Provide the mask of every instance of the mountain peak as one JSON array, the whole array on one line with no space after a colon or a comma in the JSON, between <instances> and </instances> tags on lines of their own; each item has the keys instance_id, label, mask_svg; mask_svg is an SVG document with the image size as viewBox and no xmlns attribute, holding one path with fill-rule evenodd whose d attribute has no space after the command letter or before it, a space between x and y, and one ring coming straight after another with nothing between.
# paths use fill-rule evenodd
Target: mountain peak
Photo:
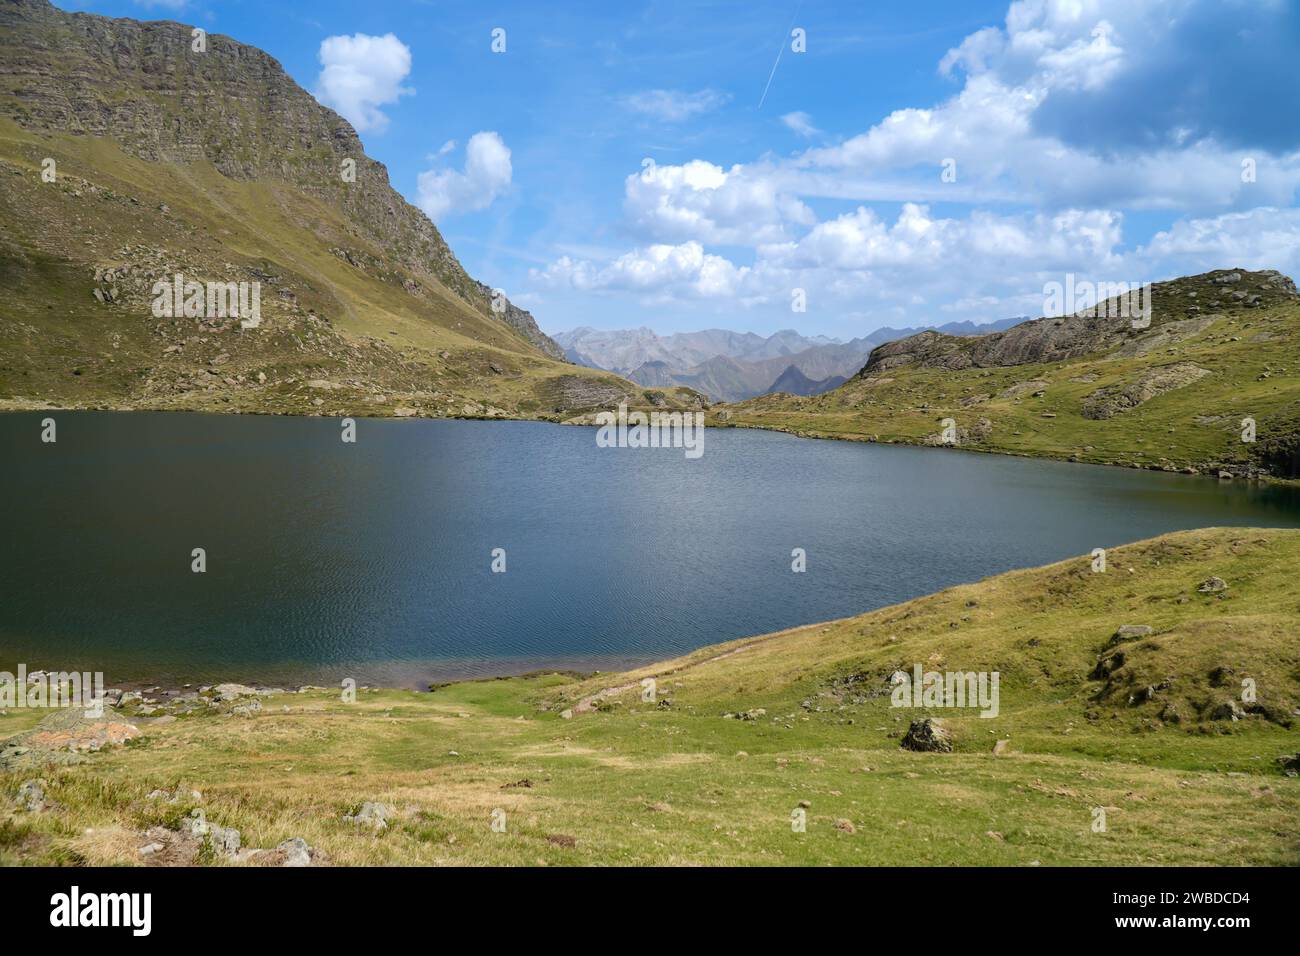
<instances>
[{"instance_id":1,"label":"mountain peak","mask_svg":"<svg viewBox=\"0 0 1300 956\"><path fill-rule=\"evenodd\" d=\"M367 155L352 125L297 84L274 57L257 48L218 34L207 34L204 52L194 52L190 27L173 21L140 21L61 11L42 0L5 0L0 8L0 47L6 67L7 89L0 97L0 114L32 132L77 134L114 140L126 153L148 162L185 165L208 162L230 181L284 182L346 217L355 232L381 250L417 283L430 280L447 288L486 319L503 323L543 353L560 360L563 351L539 330L530 314L508 303L493 308L493 289L470 278L433 223L391 188L387 168ZM174 121L177 105L184 109L185 123Z\"/></svg>"}]
</instances>

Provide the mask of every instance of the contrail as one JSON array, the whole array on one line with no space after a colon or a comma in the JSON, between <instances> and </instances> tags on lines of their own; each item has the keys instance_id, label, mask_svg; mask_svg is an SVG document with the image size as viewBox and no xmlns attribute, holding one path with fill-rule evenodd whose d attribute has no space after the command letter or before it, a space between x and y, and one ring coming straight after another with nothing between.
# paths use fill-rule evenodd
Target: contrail
<instances>
[{"instance_id":1,"label":"contrail","mask_svg":"<svg viewBox=\"0 0 1300 956\"><path fill-rule=\"evenodd\" d=\"M801 0L796 6L795 11L789 26L786 31L779 48L778 53L758 105L758 110L762 108L764 102L784 50L789 38L791 31L798 16L798 12L801 7Z\"/></svg>"}]
</instances>

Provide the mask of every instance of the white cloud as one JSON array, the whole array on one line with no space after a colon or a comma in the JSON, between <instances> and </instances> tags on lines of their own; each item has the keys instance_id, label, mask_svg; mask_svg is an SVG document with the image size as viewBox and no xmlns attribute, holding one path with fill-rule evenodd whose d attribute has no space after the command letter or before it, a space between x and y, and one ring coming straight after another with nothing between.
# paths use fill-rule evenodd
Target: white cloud
<instances>
[{"instance_id":1,"label":"white cloud","mask_svg":"<svg viewBox=\"0 0 1300 956\"><path fill-rule=\"evenodd\" d=\"M867 130L834 147L810 150L783 166L798 173L782 181L784 190L800 196L832 196L867 201L905 198L936 199L937 169L945 158L957 160L958 181L946 185L947 198L955 201L1014 202L1059 208L1112 206L1204 212L1262 204L1288 205L1300 184L1300 152L1231 146L1217 136L1187 128L1186 108L1169 128L1135 128L1144 111L1130 109L1125 87L1114 88L1136 70L1150 71L1134 82L1166 97L1169 89L1187 86L1183 61L1197 54L1178 45L1171 32L1193 9L1206 17L1213 6L1191 0L1151 0L1141 5L1122 0L1027 0L1010 5L1005 29L989 28L973 33L941 60L940 72L964 75L963 87L952 97L931 107L898 109ZM1248 154L1270 169L1254 185L1240 181L1240 161ZM1174 73L1160 73L1159 63L1172 60Z\"/></svg>"},{"instance_id":2,"label":"white cloud","mask_svg":"<svg viewBox=\"0 0 1300 956\"><path fill-rule=\"evenodd\" d=\"M697 115L716 110L730 101L731 95L710 89L691 92L661 89L653 89L623 96L619 101L626 109L669 123L681 122Z\"/></svg>"},{"instance_id":3,"label":"white cloud","mask_svg":"<svg viewBox=\"0 0 1300 956\"><path fill-rule=\"evenodd\" d=\"M777 181L763 168L736 165L728 169L696 159L683 165L651 165L625 179L624 211L632 228L650 238L672 241L694 239L704 243L749 245L786 238L786 221L810 225L815 221L812 212L794 196L782 192Z\"/></svg>"},{"instance_id":4,"label":"white cloud","mask_svg":"<svg viewBox=\"0 0 1300 956\"><path fill-rule=\"evenodd\" d=\"M1017 0L1008 9L1005 26L974 32L943 58L938 69L960 84L950 97L927 106L899 109L837 144L725 167L702 159L648 168L624 179L624 219L640 245L622 256L571 254L532 274L538 283L600 293L631 292L645 301L788 308L792 288L807 289L811 315L859 316L876 324L917 324L940 317L985 320L1042 311L1042 284L1069 271L1107 281L1144 281L1232 266L1300 271L1300 210L1290 208L1300 187L1300 149L1287 136L1288 117L1260 105L1241 109L1221 84L1186 98L1219 44L1218 24L1234 36L1239 13L1265 14L1266 0L1235 0L1229 11L1207 0ZM1173 212L1178 221L1137 248L1124 241L1125 210ZM857 208L817 221L808 199L850 200ZM798 136L819 135L809 115L795 111L780 118ZM868 203L901 202L901 212L888 219ZM1242 159L1258 163L1258 179L1242 183ZM956 160L957 182L940 179L947 158Z\"/></svg>"},{"instance_id":5,"label":"white cloud","mask_svg":"<svg viewBox=\"0 0 1300 956\"><path fill-rule=\"evenodd\" d=\"M925 206L907 203L892 222L863 207L817 224L798 240L759 246L752 265L740 265L694 241L645 246L604 262L566 256L529 275L538 285L600 294L633 293L646 305L680 305L711 301L734 317L735 310L759 307L788 309L793 289L805 289L812 328L850 318L865 324L842 331L857 335L884 324L921 324L943 318L980 321L1043 313L1043 283L1062 280L1067 271L1099 281L1142 282L1233 266L1300 274L1300 210L1264 208L1200 219L1184 219L1136 249L1125 250L1122 214L1108 210L1071 209L1055 213L996 214L978 209L963 217L938 218Z\"/></svg>"},{"instance_id":6,"label":"white cloud","mask_svg":"<svg viewBox=\"0 0 1300 956\"><path fill-rule=\"evenodd\" d=\"M678 245L656 244L629 252L606 264L598 265L586 260L573 260L566 256L552 263L544 270L531 270L532 279L549 286L567 286L584 291L630 291L649 294L651 301L669 301L675 298L715 298L736 296L740 290L740 284L749 271L747 267L738 267L723 257L706 253L700 243L692 241Z\"/></svg>"},{"instance_id":7,"label":"white cloud","mask_svg":"<svg viewBox=\"0 0 1300 956\"><path fill-rule=\"evenodd\" d=\"M395 103L401 96L411 94L415 90L401 85L411 69L411 52L392 32L379 37L359 34L332 36L322 41L318 56L323 68L318 78L316 96L321 103L336 110L360 132L370 131L381 132L387 127L389 120L379 107Z\"/></svg>"},{"instance_id":8,"label":"white cloud","mask_svg":"<svg viewBox=\"0 0 1300 956\"><path fill-rule=\"evenodd\" d=\"M1246 212L1226 214L1211 218L1180 220L1169 229L1155 234L1135 256L1170 274L1179 271L1206 271L1217 268L1240 267L1253 270L1276 269L1292 276L1300 274L1300 209L1260 207Z\"/></svg>"},{"instance_id":9,"label":"white cloud","mask_svg":"<svg viewBox=\"0 0 1300 956\"><path fill-rule=\"evenodd\" d=\"M508 188L512 181L511 151L495 131L476 132L466 144L465 171L431 169L419 174L417 205L436 221L447 215L484 209ZM445 145L438 155L444 155L448 150Z\"/></svg>"},{"instance_id":10,"label":"white cloud","mask_svg":"<svg viewBox=\"0 0 1300 956\"><path fill-rule=\"evenodd\" d=\"M813 125L811 116L807 112L795 111L781 116L782 122L792 131L805 138L811 137L821 132Z\"/></svg>"},{"instance_id":11,"label":"white cloud","mask_svg":"<svg viewBox=\"0 0 1300 956\"><path fill-rule=\"evenodd\" d=\"M1070 210L1053 215L999 215L977 211L964 218L936 218L925 205L906 204L892 224L865 207L815 225L802 239L758 246L753 266L737 265L725 257L707 252L701 243L654 244L601 263L566 256L530 274L539 284L599 292L632 291L655 303L723 298L742 306L789 302L793 288L803 288L824 308L842 309L867 297L882 308L917 306L917 289L937 298L964 300L971 313L988 318L988 303L1031 293L1041 298L1042 275L1059 271L1108 272L1120 269L1121 215L1103 210Z\"/></svg>"},{"instance_id":12,"label":"white cloud","mask_svg":"<svg viewBox=\"0 0 1300 956\"><path fill-rule=\"evenodd\" d=\"M933 217L926 206L906 203L892 226L866 207L817 225L798 241L759 249L763 260L785 266L816 269L855 270L891 269L908 282L931 282L954 272L994 276L1022 270L1077 266L1083 262L1095 268L1108 266L1121 239L1122 216L1105 210L1070 210L1054 215L998 215L976 210L964 219Z\"/></svg>"}]
</instances>

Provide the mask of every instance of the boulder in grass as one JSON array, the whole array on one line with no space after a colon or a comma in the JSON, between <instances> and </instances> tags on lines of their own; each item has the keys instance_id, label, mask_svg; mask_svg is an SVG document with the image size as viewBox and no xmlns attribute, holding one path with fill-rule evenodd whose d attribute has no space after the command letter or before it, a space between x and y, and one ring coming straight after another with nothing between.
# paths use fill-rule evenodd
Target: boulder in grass
<instances>
[{"instance_id":1,"label":"boulder in grass","mask_svg":"<svg viewBox=\"0 0 1300 956\"><path fill-rule=\"evenodd\" d=\"M46 783L42 778L24 782L18 789L15 801L26 811L32 813L39 813L47 808L45 787Z\"/></svg>"},{"instance_id":2,"label":"boulder in grass","mask_svg":"<svg viewBox=\"0 0 1300 956\"><path fill-rule=\"evenodd\" d=\"M281 867L294 868L315 866L320 862L318 851L308 845L304 839L295 837L283 841L273 849L247 849L240 852L239 859L252 865L263 867Z\"/></svg>"},{"instance_id":3,"label":"boulder in grass","mask_svg":"<svg viewBox=\"0 0 1300 956\"><path fill-rule=\"evenodd\" d=\"M203 810L193 809L189 818L182 821L181 831L201 840L206 840L215 852L223 856L234 856L238 854L242 843L240 831L236 829L222 826L208 821Z\"/></svg>"},{"instance_id":4,"label":"boulder in grass","mask_svg":"<svg viewBox=\"0 0 1300 956\"><path fill-rule=\"evenodd\" d=\"M902 749L920 752L937 752L948 753L952 752L952 737L943 720L936 718L914 719L901 743Z\"/></svg>"},{"instance_id":5,"label":"boulder in grass","mask_svg":"<svg viewBox=\"0 0 1300 956\"><path fill-rule=\"evenodd\" d=\"M1109 642L1111 646L1138 640L1144 637L1150 636L1153 632L1153 628L1148 625L1139 625L1128 624L1119 626Z\"/></svg>"},{"instance_id":6,"label":"boulder in grass","mask_svg":"<svg viewBox=\"0 0 1300 956\"><path fill-rule=\"evenodd\" d=\"M1217 576L1211 576L1199 585L1197 589L1199 593L1218 593L1227 590L1228 584L1221 578Z\"/></svg>"},{"instance_id":7,"label":"boulder in grass","mask_svg":"<svg viewBox=\"0 0 1300 956\"><path fill-rule=\"evenodd\" d=\"M383 803L368 801L363 803L360 809L354 814L344 815L344 821L358 825L369 827L377 831L387 829L388 819L393 813L393 808Z\"/></svg>"},{"instance_id":8,"label":"boulder in grass","mask_svg":"<svg viewBox=\"0 0 1300 956\"><path fill-rule=\"evenodd\" d=\"M1219 704L1212 709L1209 715L1211 720L1228 720L1235 722L1246 718L1247 713L1236 700L1230 699Z\"/></svg>"}]
</instances>

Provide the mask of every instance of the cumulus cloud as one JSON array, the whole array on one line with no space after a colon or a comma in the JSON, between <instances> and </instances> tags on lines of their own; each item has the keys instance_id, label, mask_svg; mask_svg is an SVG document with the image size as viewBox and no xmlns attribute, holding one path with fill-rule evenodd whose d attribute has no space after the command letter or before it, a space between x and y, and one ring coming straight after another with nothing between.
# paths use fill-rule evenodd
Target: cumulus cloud
<instances>
[{"instance_id":1,"label":"cumulus cloud","mask_svg":"<svg viewBox=\"0 0 1300 956\"><path fill-rule=\"evenodd\" d=\"M927 206L906 203L893 224L886 223L874 212L863 207L817 225L797 242L761 248L763 259L788 266L850 270L896 269L909 274L909 282L929 281L950 270L977 268L992 276L1024 268L1027 263L1043 270L1085 262L1093 266L1106 266L1121 238L1122 216L1106 210L1069 210L1053 215L999 215L977 210L964 219L933 217Z\"/></svg>"},{"instance_id":2,"label":"cumulus cloud","mask_svg":"<svg viewBox=\"0 0 1300 956\"><path fill-rule=\"evenodd\" d=\"M1177 221L1170 229L1156 233L1134 256L1171 275L1179 271L1206 271L1216 268L1237 266L1252 270L1273 268L1293 276L1300 273L1300 209L1282 209L1263 207L1246 212L1225 214L1217 217Z\"/></svg>"},{"instance_id":3,"label":"cumulus cloud","mask_svg":"<svg viewBox=\"0 0 1300 956\"><path fill-rule=\"evenodd\" d=\"M448 215L484 209L508 188L512 181L511 151L495 131L476 132L466 144L464 171L430 169L419 174L417 184L418 193L417 204L435 221ZM455 144L450 142L437 155L446 155Z\"/></svg>"},{"instance_id":4,"label":"cumulus cloud","mask_svg":"<svg viewBox=\"0 0 1300 956\"><path fill-rule=\"evenodd\" d=\"M370 131L383 132L390 120L380 107L395 103L400 97L415 92L401 84L411 70L411 52L392 32L381 36L359 34L332 36L322 41L318 55L322 68L317 83L316 97L321 103L334 109L360 132Z\"/></svg>"},{"instance_id":5,"label":"cumulus cloud","mask_svg":"<svg viewBox=\"0 0 1300 956\"><path fill-rule=\"evenodd\" d=\"M1003 28L987 28L969 36L940 63L941 72L988 76L1007 88L1042 88L1053 92L1035 116L1035 128L1073 145L1120 151L1140 151L1162 143L1186 143L1211 140L1233 147L1257 144L1275 152L1300 148L1300 117L1292 110L1266 108L1300 99L1300 75L1294 69L1294 38L1300 27L1300 9L1293 3L1257 0L1020 0L1010 5Z\"/></svg>"},{"instance_id":6,"label":"cumulus cloud","mask_svg":"<svg viewBox=\"0 0 1300 956\"><path fill-rule=\"evenodd\" d=\"M795 288L813 289L822 307L847 304L870 294L879 304L904 308L928 302L919 289L936 300L961 299L974 314L987 316L988 302L1041 295L1042 276L1062 271L1112 272L1127 266L1116 252L1122 241L1122 215L1104 210L1069 210L1054 214L997 215L978 210L963 218L936 218L926 206L906 203L892 223L864 207L815 225L801 239L758 246L753 265L740 265L708 251L698 241L649 245L604 263L564 257L531 275L539 284L597 292L632 291L652 301L728 298L741 305L788 303Z\"/></svg>"},{"instance_id":7,"label":"cumulus cloud","mask_svg":"<svg viewBox=\"0 0 1300 956\"><path fill-rule=\"evenodd\" d=\"M1011 4L1004 25L974 32L942 59L939 70L963 82L960 91L936 105L896 110L867 130L833 147L810 150L792 162L800 176L785 187L802 196L825 195L869 201L910 197L932 199L937 167L945 159L955 159L960 174L948 192L953 201L1006 201L1060 207L1107 205L1206 212L1265 204L1289 204L1300 185L1300 114L1267 108L1293 86L1300 97L1300 74L1283 63L1274 41L1256 34L1300 29L1294 8L1261 0L1233 0L1228 6L1207 0L1154 0L1139 5L1120 0L1027 0ZM1239 164L1247 156L1269 166L1270 174L1243 189ZM1236 72L1214 85L1205 75L1224 57L1237 64ZM1257 48L1278 88L1259 90L1260 68L1249 63ZM1247 14L1260 27L1241 37L1236 19Z\"/></svg>"},{"instance_id":8,"label":"cumulus cloud","mask_svg":"<svg viewBox=\"0 0 1300 956\"><path fill-rule=\"evenodd\" d=\"M653 294L656 300L677 297L705 298L732 297L738 294L742 282L750 270L745 267L738 267L723 257L706 253L700 243L692 241L677 245L656 244L629 252L608 263L600 264L563 257L542 270L531 270L532 278L548 286L566 286L585 291L629 291Z\"/></svg>"},{"instance_id":9,"label":"cumulus cloud","mask_svg":"<svg viewBox=\"0 0 1300 956\"><path fill-rule=\"evenodd\" d=\"M788 306L793 288L807 289L811 313L822 307L839 315L870 315L878 324L918 324L939 315L988 320L1041 311L1043 283L1070 271L1110 281L1145 281L1228 266L1300 271L1300 211L1291 208L1300 185L1300 115L1283 104L1300 97L1300 72L1291 68L1285 39L1300 30L1300 7L1269 0L1015 0L1001 25L973 32L936 65L957 87L946 99L896 110L833 144L724 166L703 159L647 168L624 179L624 223L638 247L616 259L561 259L532 274L538 282L598 293L633 292L645 299ZM1144 244L1124 241L1125 211L1153 211L1178 217ZM819 134L807 113L789 113L780 119L792 132L808 137ZM816 216L812 200L850 201L854 209ZM955 161L956 182L939 176L948 159ZM888 217L872 203L900 203ZM1245 159L1258 175L1242 176Z\"/></svg>"},{"instance_id":10,"label":"cumulus cloud","mask_svg":"<svg viewBox=\"0 0 1300 956\"><path fill-rule=\"evenodd\" d=\"M684 121L698 115L716 110L731 100L730 95L711 89L705 89L693 92L661 89L653 89L622 96L619 101L628 110L666 122L675 123Z\"/></svg>"},{"instance_id":11,"label":"cumulus cloud","mask_svg":"<svg viewBox=\"0 0 1300 956\"><path fill-rule=\"evenodd\" d=\"M624 211L633 228L647 237L672 241L692 239L715 244L749 244L775 241L786 236L786 222L810 225L815 221L812 212L797 198L781 190L778 180L761 167L733 166L729 169L697 159L682 165L651 165L625 179Z\"/></svg>"}]
</instances>

